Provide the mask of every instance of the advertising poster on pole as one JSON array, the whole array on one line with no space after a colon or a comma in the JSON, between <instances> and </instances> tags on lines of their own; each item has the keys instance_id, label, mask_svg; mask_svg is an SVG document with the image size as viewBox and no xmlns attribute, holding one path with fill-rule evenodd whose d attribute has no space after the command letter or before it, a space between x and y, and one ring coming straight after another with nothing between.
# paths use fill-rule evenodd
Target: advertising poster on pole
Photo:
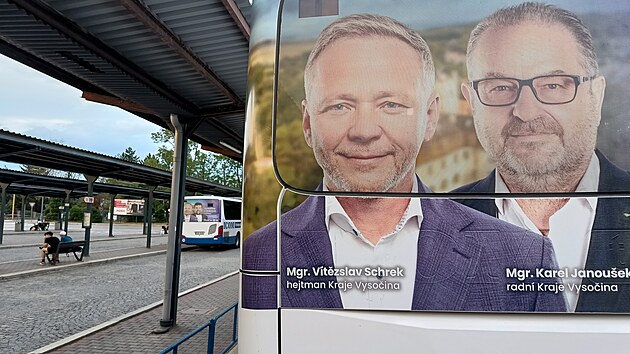
<instances>
[{"instance_id":1,"label":"advertising poster on pole","mask_svg":"<svg viewBox=\"0 0 630 354\"><path fill-rule=\"evenodd\" d=\"M114 199L114 215L127 216L144 216L144 200Z\"/></svg>"}]
</instances>

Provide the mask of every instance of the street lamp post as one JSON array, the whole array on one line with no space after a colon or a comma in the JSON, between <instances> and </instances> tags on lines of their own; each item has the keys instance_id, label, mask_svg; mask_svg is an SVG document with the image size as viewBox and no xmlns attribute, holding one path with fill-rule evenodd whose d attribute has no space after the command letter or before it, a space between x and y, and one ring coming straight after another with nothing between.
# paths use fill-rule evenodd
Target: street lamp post
<instances>
[{"instance_id":1,"label":"street lamp post","mask_svg":"<svg viewBox=\"0 0 630 354\"><path fill-rule=\"evenodd\" d=\"M64 205L64 224L63 229L65 232L69 232L68 231L69 213L70 203L68 202L67 201Z\"/></svg>"},{"instance_id":2,"label":"street lamp post","mask_svg":"<svg viewBox=\"0 0 630 354\"><path fill-rule=\"evenodd\" d=\"M30 208L31 208L31 212L30 216L31 218L31 222L33 219L33 208L35 204L35 202L29 202Z\"/></svg>"},{"instance_id":3,"label":"street lamp post","mask_svg":"<svg viewBox=\"0 0 630 354\"><path fill-rule=\"evenodd\" d=\"M59 211L58 216L58 226L60 230L63 229L63 212L65 208L66 207L62 205L58 207Z\"/></svg>"}]
</instances>

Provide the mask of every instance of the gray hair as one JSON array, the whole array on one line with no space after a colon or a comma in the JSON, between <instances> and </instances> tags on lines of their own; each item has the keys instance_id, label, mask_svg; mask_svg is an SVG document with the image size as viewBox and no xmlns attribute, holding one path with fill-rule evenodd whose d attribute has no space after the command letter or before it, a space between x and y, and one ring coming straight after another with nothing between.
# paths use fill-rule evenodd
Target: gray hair
<instances>
[{"instance_id":1,"label":"gray hair","mask_svg":"<svg viewBox=\"0 0 630 354\"><path fill-rule=\"evenodd\" d=\"M368 36L379 37L390 37L398 39L404 42L410 46L418 53L423 64L423 83L428 91L427 96L432 92L435 84L435 71L433 62L429 47L423 38L415 31L403 24L389 17L372 14L355 14L340 18L331 23L321 32L307 60L304 73L305 81L305 90L308 96L309 87L308 82L308 78L315 61L324 50L338 40L352 38L359 38Z\"/></svg>"},{"instance_id":2,"label":"gray hair","mask_svg":"<svg viewBox=\"0 0 630 354\"><path fill-rule=\"evenodd\" d=\"M591 34L589 30L577 15L569 11L557 7L553 5L531 2L527 2L521 4L500 9L487 17L475 27L471 33L467 48L467 63L470 68L471 55L475 49L480 38L486 30L515 26L527 21L537 21L549 25L557 24L566 28L574 37L580 49L582 56L581 64L588 74L592 76L597 75L599 70L597 60L597 56L594 48Z\"/></svg>"}]
</instances>

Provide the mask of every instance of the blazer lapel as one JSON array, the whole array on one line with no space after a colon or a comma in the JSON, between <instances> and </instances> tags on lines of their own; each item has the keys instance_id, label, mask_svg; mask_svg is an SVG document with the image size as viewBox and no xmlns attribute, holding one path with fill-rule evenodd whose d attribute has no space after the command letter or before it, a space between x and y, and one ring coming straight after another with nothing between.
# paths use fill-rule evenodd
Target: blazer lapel
<instances>
[{"instance_id":1,"label":"blazer lapel","mask_svg":"<svg viewBox=\"0 0 630 354\"><path fill-rule=\"evenodd\" d=\"M412 310L463 310L470 283L467 279L477 267L481 251L481 246L469 239L462 230L472 221L441 200L422 199L423 218L418 243L418 256L416 270L416 276L412 306ZM449 224L445 223L443 215L449 215Z\"/></svg>"},{"instance_id":2,"label":"blazer lapel","mask_svg":"<svg viewBox=\"0 0 630 354\"><path fill-rule=\"evenodd\" d=\"M487 177L467 187L463 187L456 190L454 192L472 193L479 194L495 194L495 176L496 170L493 170ZM498 212L494 199L459 199L455 201L497 218Z\"/></svg>"},{"instance_id":3,"label":"blazer lapel","mask_svg":"<svg viewBox=\"0 0 630 354\"><path fill-rule=\"evenodd\" d=\"M286 214L282 217L281 226L282 234L281 245L282 253L281 274L282 288L284 293L282 307L316 308L342 308L341 298L338 290L328 286L329 282L337 280L335 276L315 277L313 269L319 267L334 267L331 245L324 219L325 211L325 197L311 196L291 213ZM286 272L288 267L306 268L310 274L301 279L303 282L325 284L322 288L297 290L287 288L287 281L295 281L299 279L287 279Z\"/></svg>"},{"instance_id":4,"label":"blazer lapel","mask_svg":"<svg viewBox=\"0 0 630 354\"><path fill-rule=\"evenodd\" d=\"M630 203L627 198L599 198L592 230L585 268L593 270L609 270L613 268L621 269L630 268L630 217L626 217L625 213L630 213ZM580 293L576 311L587 312L630 312L630 279L625 278L613 279L592 279L586 278L582 280L582 285L594 285L598 283L610 283L619 285L619 291L585 292ZM600 177L598 190L602 192L627 191L630 187L630 174L620 169L610 162L600 151L596 150L600 165Z\"/></svg>"}]
</instances>

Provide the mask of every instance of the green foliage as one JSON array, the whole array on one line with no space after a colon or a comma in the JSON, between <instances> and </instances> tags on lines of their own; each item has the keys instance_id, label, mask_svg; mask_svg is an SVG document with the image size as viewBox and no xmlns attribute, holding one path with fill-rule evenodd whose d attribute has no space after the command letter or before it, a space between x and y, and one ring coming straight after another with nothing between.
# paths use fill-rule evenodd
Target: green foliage
<instances>
[{"instance_id":1,"label":"green foliage","mask_svg":"<svg viewBox=\"0 0 630 354\"><path fill-rule=\"evenodd\" d=\"M277 143L276 146L276 161L280 176L288 183L292 186L304 189L312 190L320 183L323 177L322 171L315 159L312 151L305 142L303 133L301 120L295 120L291 122L277 127L276 134Z\"/></svg>"},{"instance_id":2,"label":"green foliage","mask_svg":"<svg viewBox=\"0 0 630 354\"><path fill-rule=\"evenodd\" d=\"M81 206L77 205L74 205L70 208L69 213L69 220L72 221L81 221L83 218L83 214L84 210Z\"/></svg>"},{"instance_id":3,"label":"green foliage","mask_svg":"<svg viewBox=\"0 0 630 354\"><path fill-rule=\"evenodd\" d=\"M92 214L91 218L92 223L99 223L103 222L102 216L100 212L97 208L93 208L92 210Z\"/></svg>"},{"instance_id":4,"label":"green foliage","mask_svg":"<svg viewBox=\"0 0 630 354\"><path fill-rule=\"evenodd\" d=\"M50 198L46 207L44 211L45 219L46 220L50 222L52 222L58 220L59 214L59 206L63 205L63 200L60 198Z\"/></svg>"},{"instance_id":5,"label":"green foliage","mask_svg":"<svg viewBox=\"0 0 630 354\"><path fill-rule=\"evenodd\" d=\"M153 206L153 222L159 223L166 222L166 212L165 208L168 208L167 204L165 204L161 201L154 201Z\"/></svg>"},{"instance_id":6,"label":"green foliage","mask_svg":"<svg viewBox=\"0 0 630 354\"><path fill-rule=\"evenodd\" d=\"M156 210L153 214L153 222L158 222L162 223L163 222L167 222L166 217L166 211L162 209L158 209L160 210Z\"/></svg>"},{"instance_id":7,"label":"green foliage","mask_svg":"<svg viewBox=\"0 0 630 354\"><path fill-rule=\"evenodd\" d=\"M277 200L281 187L276 179L272 168L253 174L251 178L247 176L244 190L243 191L243 206L244 210L243 217L243 231L244 235L249 235L259 228L261 228L276 218L276 206Z\"/></svg>"},{"instance_id":8,"label":"green foliage","mask_svg":"<svg viewBox=\"0 0 630 354\"><path fill-rule=\"evenodd\" d=\"M117 157L123 160L135 163L141 163L141 159L137 156L136 150L131 147L127 147L127 149L122 153L116 156Z\"/></svg>"},{"instance_id":9,"label":"green foliage","mask_svg":"<svg viewBox=\"0 0 630 354\"><path fill-rule=\"evenodd\" d=\"M229 186L240 187L242 183L242 167L241 163L225 156L202 150L201 145L190 140L187 146L188 150L186 171L188 176L210 181ZM148 166L171 171L174 152L174 133L168 130L163 129L159 131L151 134L151 139L154 143L161 144L158 150L155 154L149 154L144 158L143 163Z\"/></svg>"},{"instance_id":10,"label":"green foliage","mask_svg":"<svg viewBox=\"0 0 630 354\"><path fill-rule=\"evenodd\" d=\"M46 168L37 166L24 164L20 166L21 170L26 173L41 175L42 175L46 176L50 174L51 170L51 169Z\"/></svg>"},{"instance_id":11,"label":"green foliage","mask_svg":"<svg viewBox=\"0 0 630 354\"><path fill-rule=\"evenodd\" d=\"M281 187L276 178L270 163L271 151L271 130L273 86L273 69L272 62L255 64L250 69L250 82L255 93L256 109L254 138L255 143L248 146L247 172L243 194L244 207L243 228L244 236L249 234L275 220L277 200ZM300 103L301 99L297 91L301 90L301 80L295 80L287 91L283 86L278 89L279 100L287 103L278 107L276 138L276 152L277 166L282 177L286 181L305 188L314 188L321 180L321 170L314 159L312 151L306 144L303 136ZM305 196L287 192L283 201L283 211L293 208L304 200ZM285 74L301 77L301 69L292 70ZM296 66L305 59L295 60Z\"/></svg>"},{"instance_id":12,"label":"green foliage","mask_svg":"<svg viewBox=\"0 0 630 354\"><path fill-rule=\"evenodd\" d=\"M277 167L281 178L291 186L312 191L320 182L323 176L322 172L314 157L312 149L306 144L302 126L301 102L304 97L303 79L303 70L308 52L297 57L284 59L280 75L284 80L278 85L278 99L275 155Z\"/></svg>"}]
</instances>

